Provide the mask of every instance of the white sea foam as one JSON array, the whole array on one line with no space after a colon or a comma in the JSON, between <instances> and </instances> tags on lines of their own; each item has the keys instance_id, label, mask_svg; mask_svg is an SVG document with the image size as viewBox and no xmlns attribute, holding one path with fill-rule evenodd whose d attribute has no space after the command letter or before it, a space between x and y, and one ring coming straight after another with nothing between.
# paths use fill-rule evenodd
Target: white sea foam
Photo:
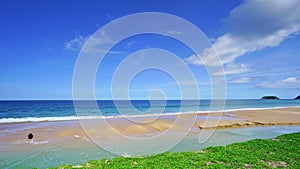
<instances>
[{"instance_id":1,"label":"white sea foam","mask_svg":"<svg viewBox=\"0 0 300 169\"><path fill-rule=\"evenodd\" d=\"M64 117L33 117L17 118L2 118L0 119L0 123L14 123L29 122L33 122L50 121L54 121L71 120L76 120L79 118L75 116L66 116Z\"/></svg>"},{"instance_id":2,"label":"white sea foam","mask_svg":"<svg viewBox=\"0 0 300 169\"><path fill-rule=\"evenodd\" d=\"M15 140L17 141L13 141L12 144L34 144L32 145L46 144L50 142L48 141L44 141L36 142L32 140Z\"/></svg>"}]
</instances>

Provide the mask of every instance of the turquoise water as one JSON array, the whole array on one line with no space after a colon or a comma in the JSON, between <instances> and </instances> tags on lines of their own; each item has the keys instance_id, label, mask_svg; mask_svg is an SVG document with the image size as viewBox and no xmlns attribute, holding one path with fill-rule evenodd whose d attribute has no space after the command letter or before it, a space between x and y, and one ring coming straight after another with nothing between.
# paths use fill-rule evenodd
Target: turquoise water
<instances>
[{"instance_id":1,"label":"turquoise water","mask_svg":"<svg viewBox=\"0 0 300 169\"><path fill-rule=\"evenodd\" d=\"M73 101L0 101L0 123L2 123L32 121L46 121L75 119L76 115L74 108ZM153 109L151 109L151 103L147 100L134 100L130 102L135 108L141 112L134 111L133 108L124 101L118 101L118 110L112 100L108 100L97 101L98 106L101 111L101 114L96 110L91 109L86 106L84 111L86 116L116 116L121 115L120 110L123 115L152 114L161 113L156 111L164 110L162 113L175 113L193 111L191 112L200 111L206 111L210 110L211 100L201 100L200 103L195 101L187 101L182 105L182 101L178 100L169 100L165 103L164 101L155 101L155 105ZM255 99L251 100L226 100L225 109L227 110L244 109L263 108L286 107L300 106L300 100L266 100ZM84 105L89 101L82 101L82 105Z\"/></svg>"},{"instance_id":2,"label":"turquoise water","mask_svg":"<svg viewBox=\"0 0 300 169\"><path fill-rule=\"evenodd\" d=\"M31 168L36 167L43 168L52 167L64 164L69 164L78 165L89 160L96 159L112 158L116 156L102 149L95 144L83 142L85 140L78 140L78 145L73 147L65 141L58 144L49 144L32 145L31 148L25 151L21 150L17 152L12 152L0 153L0 168ZM197 151L210 146L225 145L237 142L242 142L258 138L265 139L273 138L279 135L296 132L300 132L300 126L274 126L270 127L262 127L240 128L216 130L212 136L205 142L200 144L198 141L199 137L198 133L189 134L185 139L172 149L170 151L174 152L191 151ZM143 149L136 149L137 153L145 154L146 153L152 154L152 150L146 147ZM119 143L120 150L120 152L125 145ZM131 144L125 146L131 146L135 147L137 145L129 145ZM130 154L124 154L124 156L130 156ZM157 145L159 146L160 142L158 140Z\"/></svg>"}]
</instances>

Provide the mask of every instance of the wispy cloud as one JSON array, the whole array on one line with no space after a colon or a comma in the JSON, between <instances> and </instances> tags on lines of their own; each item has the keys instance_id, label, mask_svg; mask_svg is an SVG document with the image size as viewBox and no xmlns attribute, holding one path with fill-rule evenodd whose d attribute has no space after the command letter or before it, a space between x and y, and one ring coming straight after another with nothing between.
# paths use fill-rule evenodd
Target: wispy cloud
<instances>
[{"instance_id":1,"label":"wispy cloud","mask_svg":"<svg viewBox=\"0 0 300 169\"><path fill-rule=\"evenodd\" d=\"M90 36L87 36L85 37L79 34L77 34L74 39L71 40L65 43L65 48L70 50L77 51L81 50L81 49L86 41L89 37Z\"/></svg>"},{"instance_id":2,"label":"wispy cloud","mask_svg":"<svg viewBox=\"0 0 300 169\"><path fill-rule=\"evenodd\" d=\"M290 77L282 80L270 82L265 82L258 85L259 87L270 88L285 88L296 89L300 89L300 78L296 77Z\"/></svg>"},{"instance_id":3,"label":"wispy cloud","mask_svg":"<svg viewBox=\"0 0 300 169\"><path fill-rule=\"evenodd\" d=\"M224 71L220 72L216 72L212 74L215 76L219 76L225 74L223 75L228 75L239 74L247 72L250 70L248 65L242 64L230 63L226 65L224 69Z\"/></svg>"},{"instance_id":4,"label":"wispy cloud","mask_svg":"<svg viewBox=\"0 0 300 169\"><path fill-rule=\"evenodd\" d=\"M285 1L279 0L275 0L271 2L268 0L247 0L231 11L229 17L224 21L225 33L217 38L213 43L213 47L205 49L201 55L202 61L200 61L199 56L193 55L186 59L188 63L197 65L220 66L216 61L217 57L216 50L221 59L221 63L224 65L233 63L237 58L245 54L271 47L276 47L285 40L299 33L300 27L300 1L294 0Z\"/></svg>"},{"instance_id":5,"label":"wispy cloud","mask_svg":"<svg viewBox=\"0 0 300 169\"><path fill-rule=\"evenodd\" d=\"M130 47L138 43L137 41L129 41L131 42L127 42L127 46Z\"/></svg>"},{"instance_id":6,"label":"wispy cloud","mask_svg":"<svg viewBox=\"0 0 300 169\"><path fill-rule=\"evenodd\" d=\"M240 77L230 80L226 81L229 83L246 83L250 82L251 78L247 77Z\"/></svg>"},{"instance_id":7,"label":"wispy cloud","mask_svg":"<svg viewBox=\"0 0 300 169\"><path fill-rule=\"evenodd\" d=\"M267 69L253 70L246 72L242 74L242 77L246 77L255 78L252 80L265 80L269 78L276 78L280 77L284 78L294 76L298 77L296 76L300 73L300 69L297 67L284 67L286 68L276 69Z\"/></svg>"},{"instance_id":8,"label":"wispy cloud","mask_svg":"<svg viewBox=\"0 0 300 169\"><path fill-rule=\"evenodd\" d=\"M80 51L87 41L89 41L88 45L85 46L84 52L87 53L92 54L101 52L104 53L116 54L120 54L124 53L120 51L115 51L113 50L107 51L103 49L101 49L101 45L113 44L113 40L108 37L105 33L106 32L100 32L99 36L89 36L91 35L84 36L80 34L76 34L75 38L65 43L65 48L74 51Z\"/></svg>"},{"instance_id":9,"label":"wispy cloud","mask_svg":"<svg viewBox=\"0 0 300 169\"><path fill-rule=\"evenodd\" d=\"M242 84L243 83L252 83L253 85L253 81L256 85L258 81L261 81L266 79L266 77L264 76L259 76L261 75L255 76L249 76L245 75L247 76L241 76L237 77L227 80L228 83Z\"/></svg>"}]
</instances>

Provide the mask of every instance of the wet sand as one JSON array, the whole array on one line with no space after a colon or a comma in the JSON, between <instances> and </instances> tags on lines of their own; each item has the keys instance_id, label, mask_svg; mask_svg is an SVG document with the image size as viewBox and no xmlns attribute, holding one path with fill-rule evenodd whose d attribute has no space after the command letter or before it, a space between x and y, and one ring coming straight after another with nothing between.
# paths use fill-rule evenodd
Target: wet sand
<instances>
[{"instance_id":1,"label":"wet sand","mask_svg":"<svg viewBox=\"0 0 300 169\"><path fill-rule=\"evenodd\" d=\"M254 110L250 110L234 111L226 112L221 116L227 116L236 118L238 120L221 120L218 122L212 120L210 121L198 121L196 125L198 127L201 129L216 128L227 128L238 127L257 126L261 126L284 125L300 125L300 107L294 107L292 108L280 108L276 109ZM218 116L218 114L215 115Z\"/></svg>"}]
</instances>

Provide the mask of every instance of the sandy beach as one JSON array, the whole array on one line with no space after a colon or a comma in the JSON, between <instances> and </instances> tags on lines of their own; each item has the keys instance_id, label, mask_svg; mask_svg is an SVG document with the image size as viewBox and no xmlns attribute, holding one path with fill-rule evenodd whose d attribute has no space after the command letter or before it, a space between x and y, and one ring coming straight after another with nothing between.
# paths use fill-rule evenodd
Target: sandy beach
<instances>
[{"instance_id":1,"label":"sandy beach","mask_svg":"<svg viewBox=\"0 0 300 169\"><path fill-rule=\"evenodd\" d=\"M121 134L130 136L141 137L152 135L156 135L165 131L182 131L186 132L188 129L185 123L191 119L195 120L195 122L191 129L192 132L196 132L202 129L241 127L261 126L280 125L300 125L300 107L295 107L291 108L284 108L255 110L246 110L230 111L222 113L194 113L178 115L163 115L158 118L150 116L143 117L143 116L130 117L130 119L122 118L96 119L87 119L79 121L74 120L66 121L56 121L34 122L0 124L1 137L1 146L3 142L9 142L13 143L27 138L27 133L33 133L35 136L35 141L40 142L64 138L83 138L88 140L88 135L92 136L95 138L108 139L112 137L116 134ZM84 124L84 131L80 124Z\"/></svg>"},{"instance_id":2,"label":"sandy beach","mask_svg":"<svg viewBox=\"0 0 300 169\"><path fill-rule=\"evenodd\" d=\"M222 114L222 118L224 116L233 117L237 119L235 120L220 120L219 122L215 122L211 120L205 121L201 120L196 122L198 123L195 125L201 129L214 128L223 128L236 127L259 126L282 125L300 125L300 108L298 107L294 107L292 108L278 108L274 109L254 110L231 111ZM216 113L215 112L215 116L220 116L220 114Z\"/></svg>"}]
</instances>

